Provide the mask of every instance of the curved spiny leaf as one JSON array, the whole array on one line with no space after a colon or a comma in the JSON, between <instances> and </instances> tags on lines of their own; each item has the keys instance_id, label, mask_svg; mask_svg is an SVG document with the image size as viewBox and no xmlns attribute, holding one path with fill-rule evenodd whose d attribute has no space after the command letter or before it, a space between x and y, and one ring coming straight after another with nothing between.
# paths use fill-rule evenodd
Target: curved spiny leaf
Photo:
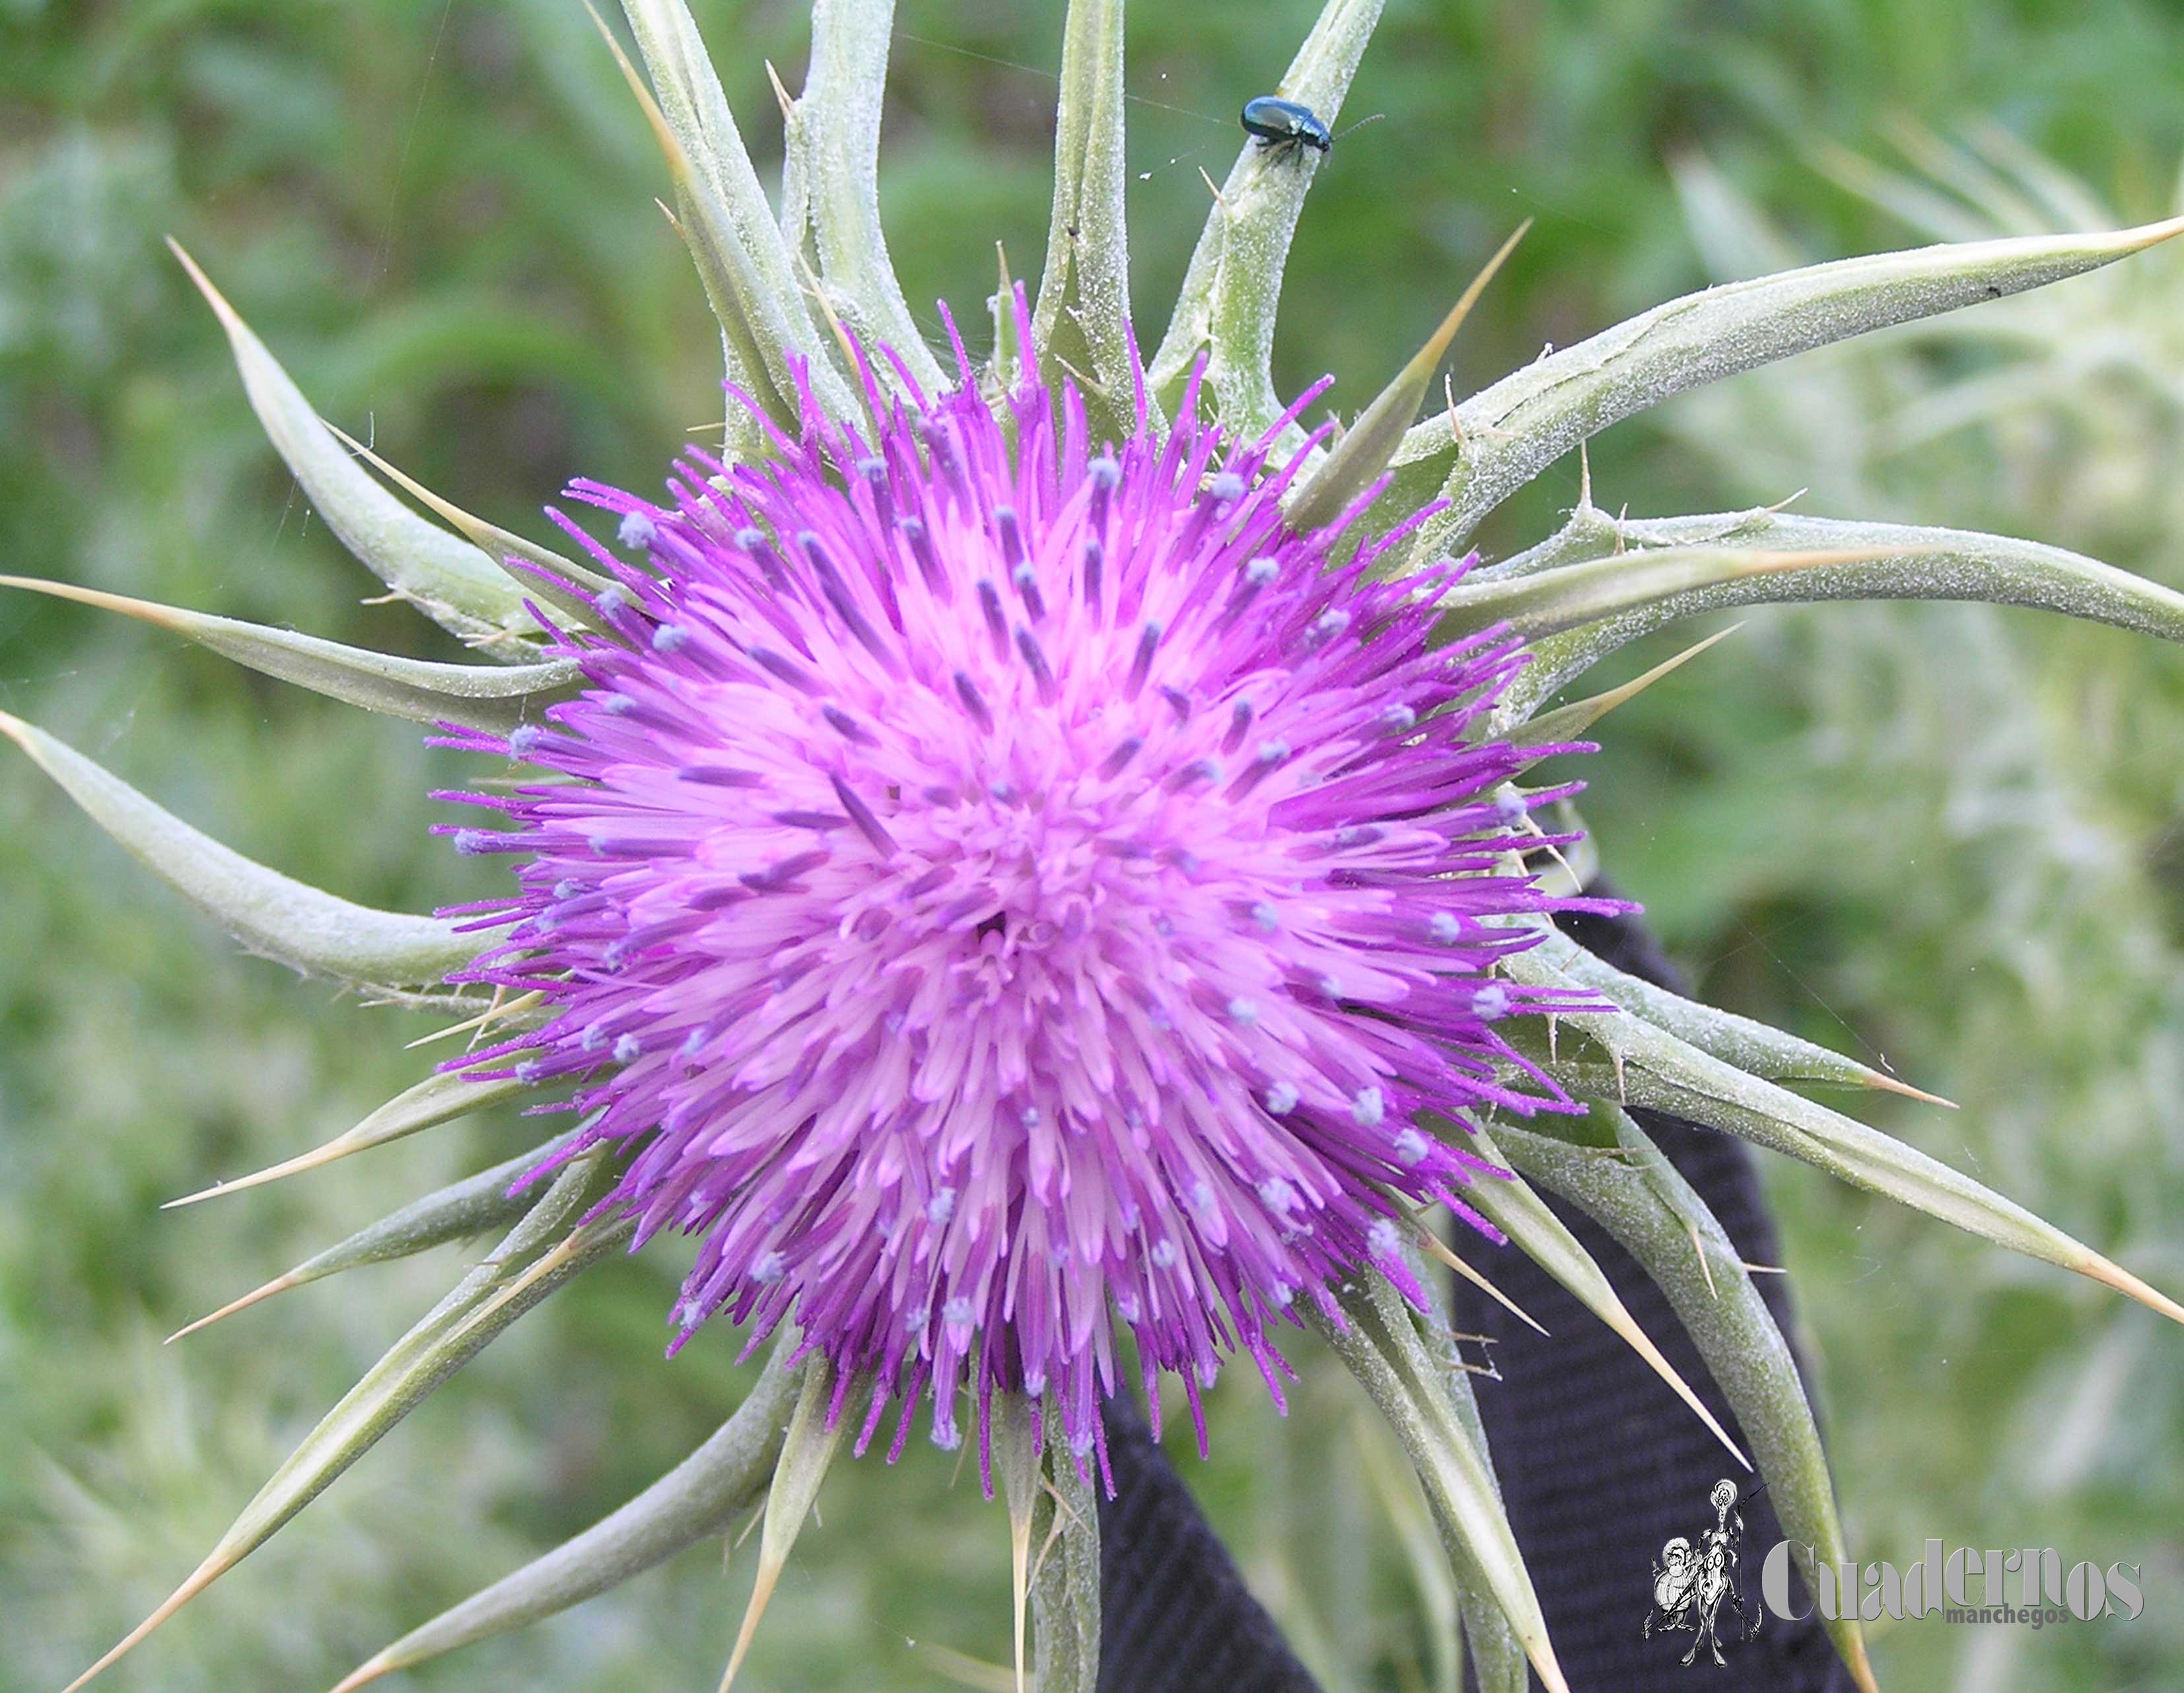
<instances>
[{"instance_id":1,"label":"curved spiny leaf","mask_svg":"<svg viewBox=\"0 0 2184 1693\"><path fill-rule=\"evenodd\" d=\"M1133 358L1128 321L1128 264L1125 206L1124 0L1070 0L1065 27L1056 131L1054 192L1045 265L1034 314L1034 337L1043 378L1052 387L1072 374L1083 388L1095 437L1119 437L1134 426Z\"/></svg>"},{"instance_id":2,"label":"curved spiny leaf","mask_svg":"<svg viewBox=\"0 0 2184 1693\"><path fill-rule=\"evenodd\" d=\"M332 422L324 426L357 457L361 458L470 540L505 570L508 559L521 559L550 573L546 576L509 571L521 592L551 605L562 619L588 629L598 627L595 610L577 594L557 586L561 581L574 583L595 594L612 585L609 578L553 550L477 517L439 496Z\"/></svg>"},{"instance_id":3,"label":"curved spiny leaf","mask_svg":"<svg viewBox=\"0 0 2184 1693\"><path fill-rule=\"evenodd\" d=\"M720 1685L721 1693L729 1693L791 1551L837 1453L844 1430L842 1422L828 1416L837 1373L823 1357L814 1354L802 1367L800 1391L788 1420L767 1495L761 1527L759 1568L732 1654Z\"/></svg>"},{"instance_id":4,"label":"curved spiny leaf","mask_svg":"<svg viewBox=\"0 0 2184 1693\"><path fill-rule=\"evenodd\" d=\"M1710 1430L1740 1465L1749 1470L1751 1464L1732 1439L1635 1320L1593 1257L1520 1177L1482 1179L1466 1189L1466 1199L1540 1267L1629 1345ZM1475 1126L1465 1137L1476 1154L1499 1166L1505 1162L1487 1130Z\"/></svg>"},{"instance_id":5,"label":"curved spiny leaf","mask_svg":"<svg viewBox=\"0 0 2184 1693\"><path fill-rule=\"evenodd\" d=\"M1819 571L1830 566L1880 561L1892 556L1883 551L1796 552L1688 545L1634 551L1529 574L1474 576L1444 591L1435 604L1442 612L1440 631L1448 639L1499 624L1536 647L1550 636L1614 619L1667 621L1674 613L1654 614L1661 607L1702 599L1710 590L1728 596L1746 583ZM1775 598L1797 598L1792 590L1776 592ZM1722 604L1745 604L1743 599L1724 596ZM1536 654L1526 669L1540 666Z\"/></svg>"},{"instance_id":6,"label":"curved spiny leaf","mask_svg":"<svg viewBox=\"0 0 2184 1693\"><path fill-rule=\"evenodd\" d=\"M1576 1205L1607 1230L1666 1294L1750 1441L1785 1531L1831 1563L1847 1560L1829 1469L1794 1357L1729 1238L1704 1202L1624 1112L1596 1107L1612 1123L1618 1144L1613 1148L1574 1146L1523 1128L1496 1122L1498 1145L1518 1170ZM1860 1688L1875 1693L1858 1620L1852 1616L1827 1625Z\"/></svg>"},{"instance_id":7,"label":"curved spiny leaf","mask_svg":"<svg viewBox=\"0 0 2184 1693\"><path fill-rule=\"evenodd\" d=\"M1510 744L1523 750L1567 743L1578 738L1605 716L1742 627L1734 624L1702 639L1629 682L1531 718L1513 727L1507 735Z\"/></svg>"},{"instance_id":8,"label":"curved spiny leaf","mask_svg":"<svg viewBox=\"0 0 2184 1693\"><path fill-rule=\"evenodd\" d=\"M1895 1139L1718 1059L1636 1016L1586 1017L1563 1027L1556 1053L1547 1053L1534 1032L1513 1029L1514 1039L1574 1096L1596 1105L1644 1106L1692 1121L1784 1153L2005 1247L2103 1283L2181 1323L2184 1307L2098 1253L1974 1179ZM1504 960L1513 979L1571 987L1574 980L1540 958L1518 953Z\"/></svg>"},{"instance_id":9,"label":"curved spiny leaf","mask_svg":"<svg viewBox=\"0 0 2184 1693\"><path fill-rule=\"evenodd\" d=\"M1568 1693L1521 1553L1512 1534L1484 1451L1466 1431L1451 1402L1448 1370L1428 1351L1401 1298L1383 1276L1368 1273L1360 1283L1337 1289L1345 1321L1308 1306L1304 1314L1366 1388L1405 1447L1441 1527L1460 1588L1469 1582L1489 1594L1515 1631L1529 1661L1551 1693Z\"/></svg>"},{"instance_id":10,"label":"curved spiny leaf","mask_svg":"<svg viewBox=\"0 0 2184 1693\"><path fill-rule=\"evenodd\" d=\"M1663 304L1576 345L1545 356L1412 430L1396 460L1404 496L1424 495L1423 480L1438 475L1451 508L1422 525L1407 556L1426 561L1454 549L1486 513L1587 437L1672 396L1791 354L1882 327L2036 287L2098 267L2184 232L2184 219L2120 231L1986 241L1844 259L1703 291Z\"/></svg>"},{"instance_id":11,"label":"curved spiny leaf","mask_svg":"<svg viewBox=\"0 0 2184 1693\"><path fill-rule=\"evenodd\" d=\"M1219 420L1232 437L1252 437L1268 429L1284 409L1273 387L1271 358L1281 279L1296 224L1320 160L1295 150L1278 159L1255 142L1247 142L1226 180L1192 256L1171 322L1148 370L1152 397L1172 414L1191 368L1202 353L1209 354L1208 378ZM1383 0L1330 0L1273 92L1305 104L1332 125L1383 8Z\"/></svg>"},{"instance_id":12,"label":"curved spiny leaf","mask_svg":"<svg viewBox=\"0 0 2184 1693\"><path fill-rule=\"evenodd\" d=\"M779 425L794 426L796 388L788 360L792 354L809 361L813 392L831 416L854 416L858 403L805 299L800 277L746 150L699 34L683 0L623 0L623 8L653 81L649 92L608 36L676 176L681 213L678 227L691 251L722 331L729 379L760 402ZM729 407L727 444L740 457L763 451L763 437L737 405Z\"/></svg>"},{"instance_id":13,"label":"curved spiny leaf","mask_svg":"<svg viewBox=\"0 0 2184 1693\"><path fill-rule=\"evenodd\" d=\"M151 1615L63 1691L73 1693L127 1652L287 1523L429 1395L523 1313L629 1238L634 1220L588 1225L563 1233L604 1193L612 1174L607 1161L594 1156L572 1165L501 1245L383 1356L320 1423L263 1487L203 1562Z\"/></svg>"},{"instance_id":14,"label":"curved spiny leaf","mask_svg":"<svg viewBox=\"0 0 2184 1693\"><path fill-rule=\"evenodd\" d=\"M1483 1571L1468 1561L1451 1560L1451 1576L1455 1586L1463 1642L1471 1657L1479 1693L1525 1693L1533 1685L1524 1643L1485 1580ZM1435 1298L1430 1317L1401 1309L1418 1341L1435 1367L1456 1424L1484 1461L1488 1484L1497 1504L1503 1502L1487 1436L1468 1367L1449 1329L1445 1306ZM1439 1501L1429 1499L1429 1515L1445 1548L1457 1540L1457 1533ZM1392 1289L1375 1290L1384 1303ZM1400 1308L1390 1305L1391 1317Z\"/></svg>"},{"instance_id":15,"label":"curved spiny leaf","mask_svg":"<svg viewBox=\"0 0 2184 1693\"><path fill-rule=\"evenodd\" d=\"M452 721L502 736L538 713L553 697L582 680L574 660L515 666L470 665L421 660L359 649L315 637L55 582L0 575L0 584L112 610L180 635L250 668L366 710L429 725Z\"/></svg>"},{"instance_id":16,"label":"curved spiny leaf","mask_svg":"<svg viewBox=\"0 0 2184 1693\"><path fill-rule=\"evenodd\" d=\"M1842 561L1738 576L1686 588L1543 640L1504 696L1499 714L1519 721L1563 686L1622 646L1675 619L1754 604L1853 599L1967 600L2045 610L2184 643L2184 593L2060 548L1973 531L1812 517L1772 510L1658 520L1616 520L1587 504L1550 541L1491 570L1489 586L1551 577L1570 570L1651 569L1647 561L1719 545L1740 554L1759 548L1777 560L1834 554Z\"/></svg>"},{"instance_id":17,"label":"curved spiny leaf","mask_svg":"<svg viewBox=\"0 0 2184 1693\"><path fill-rule=\"evenodd\" d=\"M432 1074L369 1115L352 1128L312 1150L251 1174L167 1202L162 1209L173 1209L259 1186L315 1168L455 1119L528 1090L531 1084L510 1078L480 1082L451 1072Z\"/></svg>"},{"instance_id":18,"label":"curved spiny leaf","mask_svg":"<svg viewBox=\"0 0 2184 1693\"><path fill-rule=\"evenodd\" d=\"M343 1679L332 1693L349 1693L382 1677L558 1613L640 1574L702 1539L725 1533L738 1516L757 1501L774 1468L802 1371L787 1363L794 1342L785 1336L734 1415L687 1459L630 1501L587 1530L390 1644Z\"/></svg>"},{"instance_id":19,"label":"curved spiny leaf","mask_svg":"<svg viewBox=\"0 0 2184 1693\"><path fill-rule=\"evenodd\" d=\"M429 987L466 966L488 943L437 918L393 913L365 907L300 883L244 857L190 827L60 741L19 719L0 712L0 733L15 741L106 832L203 911L221 923L248 950L304 972L327 975L354 984L392 990Z\"/></svg>"},{"instance_id":20,"label":"curved spiny leaf","mask_svg":"<svg viewBox=\"0 0 2184 1693\"><path fill-rule=\"evenodd\" d=\"M220 319L252 405L272 444L343 545L391 588L449 629L489 653L516 658L527 654L537 626L522 607L521 592L492 559L476 547L425 521L378 485L334 438L293 381L186 251L170 239L169 246Z\"/></svg>"},{"instance_id":21,"label":"curved spiny leaf","mask_svg":"<svg viewBox=\"0 0 2184 1693\"><path fill-rule=\"evenodd\" d=\"M1620 971L1556 930L1547 928L1537 950L1540 960L1652 1025L1737 1069L1772 1082L1892 1092L1952 1110L1954 1105L1852 1059L1757 1021L1688 999Z\"/></svg>"},{"instance_id":22,"label":"curved spiny leaf","mask_svg":"<svg viewBox=\"0 0 2184 1693\"><path fill-rule=\"evenodd\" d=\"M1526 219L1474 278L1433 334L1284 501L1284 515L1291 528L1301 533L1332 523L1384 472L1426 398L1434 376L1458 331L1484 290L1531 226Z\"/></svg>"},{"instance_id":23,"label":"curved spiny leaf","mask_svg":"<svg viewBox=\"0 0 2184 1693\"><path fill-rule=\"evenodd\" d=\"M889 48L894 28L894 0L816 0L812 9L812 49L805 91L797 105L803 133L803 163L819 270L835 308L864 340L891 345L929 393L948 387L947 378L911 317L887 250L879 209L878 157Z\"/></svg>"},{"instance_id":24,"label":"curved spiny leaf","mask_svg":"<svg viewBox=\"0 0 2184 1693\"><path fill-rule=\"evenodd\" d=\"M1035 1450L1033 1405L1023 1393L1005 1389L995 1394L991 1408L990 1468L1001 1477L1003 1497L1011 1521L1013 1663L1015 1693L1026 1693L1027 1611L1030 1581L1030 1540L1035 1496L1041 1484L1039 1458Z\"/></svg>"},{"instance_id":25,"label":"curved spiny leaf","mask_svg":"<svg viewBox=\"0 0 2184 1693\"><path fill-rule=\"evenodd\" d=\"M529 1185L516 1192L516 1184L582 1131L579 1128L479 1173L424 1195L169 1336L169 1345L276 1295L351 1269L403 1258L512 1222L539 1202L539 1190Z\"/></svg>"}]
</instances>

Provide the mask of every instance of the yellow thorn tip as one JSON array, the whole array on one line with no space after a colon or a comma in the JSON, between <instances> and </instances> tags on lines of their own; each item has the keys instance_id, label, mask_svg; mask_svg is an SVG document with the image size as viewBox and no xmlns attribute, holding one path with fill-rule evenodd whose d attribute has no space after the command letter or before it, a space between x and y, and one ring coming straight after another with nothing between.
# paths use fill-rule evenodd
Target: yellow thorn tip
<instances>
[{"instance_id":1,"label":"yellow thorn tip","mask_svg":"<svg viewBox=\"0 0 2184 1693\"><path fill-rule=\"evenodd\" d=\"M1482 1273L1456 1254L1429 1229L1421 1228L1418 1232L1419 1243L1439 1261L1471 1282L1543 1337L1550 1333Z\"/></svg>"},{"instance_id":2,"label":"yellow thorn tip","mask_svg":"<svg viewBox=\"0 0 2184 1693\"><path fill-rule=\"evenodd\" d=\"M1611 1324L1666 1384L1677 1394L1747 1472L1753 1472L1753 1464L1692 1389L1625 1310L1622 1311L1623 1322Z\"/></svg>"},{"instance_id":3,"label":"yellow thorn tip","mask_svg":"<svg viewBox=\"0 0 2184 1693\"><path fill-rule=\"evenodd\" d=\"M783 1568L783 1560L766 1560L762 1554L760 1566L732 1654L717 1692L729 1693L752 1643L760 1620L769 1602Z\"/></svg>"},{"instance_id":4,"label":"yellow thorn tip","mask_svg":"<svg viewBox=\"0 0 2184 1693\"><path fill-rule=\"evenodd\" d=\"M63 1690L63 1693L75 1693L132 1650L232 1565L216 1552L206 1559L164 1601L125 1636Z\"/></svg>"},{"instance_id":5,"label":"yellow thorn tip","mask_svg":"<svg viewBox=\"0 0 2184 1693\"><path fill-rule=\"evenodd\" d=\"M1960 1108L1956 1102L1919 1089L1880 1072L1875 1071L1868 1085L1877 1090L1885 1090L1925 1103L1954 1111Z\"/></svg>"},{"instance_id":6,"label":"yellow thorn tip","mask_svg":"<svg viewBox=\"0 0 2184 1693\"><path fill-rule=\"evenodd\" d=\"M208 1199L259 1186L335 1161L369 1143L358 1143L345 1134L298 1156L236 1179L214 1183L206 1189L164 1202L162 1209L176 1209L199 1203Z\"/></svg>"},{"instance_id":7,"label":"yellow thorn tip","mask_svg":"<svg viewBox=\"0 0 2184 1693\"><path fill-rule=\"evenodd\" d=\"M382 1652L360 1665L330 1690L330 1693L351 1693L401 1667Z\"/></svg>"},{"instance_id":8,"label":"yellow thorn tip","mask_svg":"<svg viewBox=\"0 0 2184 1693\"><path fill-rule=\"evenodd\" d=\"M303 1284L292 1273L287 1273L256 1288L216 1310L187 1324L169 1336L164 1344L170 1345L253 1306L276 1294Z\"/></svg>"},{"instance_id":9,"label":"yellow thorn tip","mask_svg":"<svg viewBox=\"0 0 2184 1693\"><path fill-rule=\"evenodd\" d=\"M2083 1273L2111 1287L2172 1321L2184 1324L2184 1306L2131 1273L2103 1256L2094 1253Z\"/></svg>"}]
</instances>

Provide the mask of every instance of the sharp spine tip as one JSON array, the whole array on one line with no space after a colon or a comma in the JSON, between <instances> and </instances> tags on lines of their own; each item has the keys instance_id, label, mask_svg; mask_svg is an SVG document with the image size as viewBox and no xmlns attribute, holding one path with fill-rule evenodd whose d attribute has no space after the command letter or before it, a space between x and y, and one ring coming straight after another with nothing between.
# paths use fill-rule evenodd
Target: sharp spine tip
<instances>
[{"instance_id":1,"label":"sharp spine tip","mask_svg":"<svg viewBox=\"0 0 2184 1693\"><path fill-rule=\"evenodd\" d=\"M304 1281L290 1272L265 1283L218 1309L190 1323L167 1337L163 1345L170 1345L253 1306L276 1294L303 1284Z\"/></svg>"}]
</instances>

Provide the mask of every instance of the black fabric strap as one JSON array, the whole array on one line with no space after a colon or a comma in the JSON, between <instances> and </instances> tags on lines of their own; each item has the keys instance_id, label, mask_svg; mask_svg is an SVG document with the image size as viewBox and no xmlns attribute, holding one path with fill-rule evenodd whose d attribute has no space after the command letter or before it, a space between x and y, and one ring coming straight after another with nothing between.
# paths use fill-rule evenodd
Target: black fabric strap
<instances>
[{"instance_id":1,"label":"black fabric strap","mask_svg":"<svg viewBox=\"0 0 2184 1693\"><path fill-rule=\"evenodd\" d=\"M1315 1683L1291 1653L1274 1623L1246 1590L1225 1546L1214 1534L1128 1395L1118 1395L1106 1408L1106 1438L1117 1494L1100 1503L1101 1623L1100 1693L1319 1693Z\"/></svg>"},{"instance_id":2,"label":"black fabric strap","mask_svg":"<svg viewBox=\"0 0 2184 1693\"><path fill-rule=\"evenodd\" d=\"M1488 1336L1501 1379L1477 1378L1475 1388L1512 1524L1525 1552L1561 1663L1575 1693L1851 1693L1850 1679L1815 1618L1794 1624L1769 1615L1756 1637L1724 1644L1725 1667L1680 1662L1689 1634L1644 1636L1655 1559L1672 1535L1693 1540L1715 1520L1706 1495L1719 1477L1741 1474L1704 1428L1641 1360L1524 1256L1480 1244L1468 1250L1504 1291L1550 1331L1542 1338L1463 1282L1457 1283L1454 1317L1458 1330ZM1117 1495L1101 1503L1102 1693L1316 1693L1315 1685L1241 1581L1234 1565L1125 1395L1108 1406L1108 1434ZM1747 1262L1779 1263L1777 1239L1742 1143L1655 1113L1636 1112L1644 1127L1713 1210ZM1634 1316L1741 1444L1747 1444L1663 1295L1602 1228L1559 1203L1556 1210L1602 1267ZM1630 919L1572 916L1563 922L1574 938L1630 973L1677 988L1676 972L1642 927ZM1758 1560L1782 1534L1763 1493L1744 1506L1747 1603L1756 1603ZM1767 1275L1758 1284L1785 1334L1792 1334L1787 1278Z\"/></svg>"}]
</instances>

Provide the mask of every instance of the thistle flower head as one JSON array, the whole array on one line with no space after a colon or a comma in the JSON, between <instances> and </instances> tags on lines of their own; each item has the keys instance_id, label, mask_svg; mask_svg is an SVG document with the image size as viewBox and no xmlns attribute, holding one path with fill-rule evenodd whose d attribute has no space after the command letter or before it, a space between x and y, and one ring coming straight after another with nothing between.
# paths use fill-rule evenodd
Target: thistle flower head
<instances>
[{"instance_id":1,"label":"thistle flower head","mask_svg":"<svg viewBox=\"0 0 2184 1693\"><path fill-rule=\"evenodd\" d=\"M611 1206L638 1217L637 1240L676 1228L702 1238L677 1312L683 1339L716 1313L744 1325L754 1345L785 1320L866 1393L865 1440L890 1400L931 1399L933 1440L956 1443L958 1390L1054 1392L1072 1449L1089 1452L1117 1367L1111 1317L1129 1327L1146 1371L1178 1370L1194 1397L1233 1346L1277 1378L1268 1328L1346 1269L1377 1266L1402 1278L1403 1201L1452 1203L1480 1159L1422 1128L1422 1113L1561 1101L1493 1033L1498 1019L1552 995L1489 977L1497 957L1532 938L1502 922L1553 905L1513 857L1540 840L1511 778L1529 757L1479 729L1522 653L1495 635L1435 645L1434 591L1461 565L1396 585L1373 578L1390 537L1336 560L1344 526L1292 533L1279 503L1297 461L1194 422L1095 442L1075 386L1020 385L996 413L966 365L950 392L872 402L870 435L805 409L801 435L757 466L688 452L659 504L586 482L574 493L615 515L636 564L599 549L614 582L593 599L601 633L563 636L588 685L538 725L465 742L526 760L555 778L496 799L513 828L457 832L459 847L523 854L518 897L479 920L510 927L475 973L550 1003L553 1020L471 1064L473 1072L572 1083L588 1126L557 1157L609 1140L628 1149Z\"/></svg>"}]
</instances>

